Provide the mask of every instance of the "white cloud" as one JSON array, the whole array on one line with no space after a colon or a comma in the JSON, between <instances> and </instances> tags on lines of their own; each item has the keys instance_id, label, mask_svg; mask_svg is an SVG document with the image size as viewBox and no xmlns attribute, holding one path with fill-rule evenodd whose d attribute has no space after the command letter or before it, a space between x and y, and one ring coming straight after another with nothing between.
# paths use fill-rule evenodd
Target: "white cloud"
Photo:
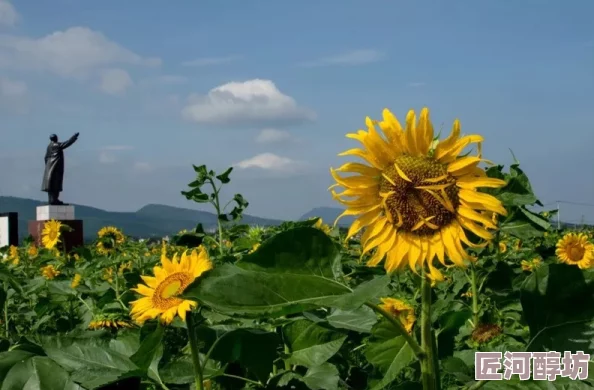
<instances>
[{"instance_id":1,"label":"white cloud","mask_svg":"<svg viewBox=\"0 0 594 390\"><path fill-rule=\"evenodd\" d=\"M380 61L385 57L385 54L376 50L356 50L334 56L321 58L313 61L304 62L298 65L304 67L340 66L354 66L367 64Z\"/></svg>"},{"instance_id":2,"label":"white cloud","mask_svg":"<svg viewBox=\"0 0 594 390\"><path fill-rule=\"evenodd\" d=\"M182 66L191 67L196 67L209 66L225 64L239 60L242 57L236 56L228 56L226 57L217 57L201 58L188 61L182 62Z\"/></svg>"},{"instance_id":3,"label":"white cloud","mask_svg":"<svg viewBox=\"0 0 594 390\"><path fill-rule=\"evenodd\" d=\"M117 158L113 154L106 152L102 151L104 152L100 152L99 157L99 162L103 164L111 164L117 162Z\"/></svg>"},{"instance_id":4,"label":"white cloud","mask_svg":"<svg viewBox=\"0 0 594 390\"><path fill-rule=\"evenodd\" d=\"M0 0L0 25L11 26L15 25L19 18L19 16L13 5L9 1L5 0Z\"/></svg>"},{"instance_id":5,"label":"white cloud","mask_svg":"<svg viewBox=\"0 0 594 390\"><path fill-rule=\"evenodd\" d=\"M183 117L188 120L199 123L232 125L236 124L253 125L257 124L292 123L315 120L316 116L312 110L298 106L293 98L282 93L271 80L254 79L243 82L231 82L217 87L209 91L206 96L190 95L187 104L182 111Z\"/></svg>"},{"instance_id":6,"label":"white cloud","mask_svg":"<svg viewBox=\"0 0 594 390\"><path fill-rule=\"evenodd\" d=\"M21 81L8 79L4 77L0 77L0 112L4 115L8 113L12 113L21 115L27 113L29 108L28 101L28 89L27 84Z\"/></svg>"},{"instance_id":7,"label":"white cloud","mask_svg":"<svg viewBox=\"0 0 594 390\"><path fill-rule=\"evenodd\" d=\"M426 83L424 82L412 82L408 83L408 86L411 87L421 87L426 85Z\"/></svg>"},{"instance_id":8,"label":"white cloud","mask_svg":"<svg viewBox=\"0 0 594 390\"><path fill-rule=\"evenodd\" d=\"M280 143L289 141L293 139L292 135L288 131L273 129L269 129L264 129L260 132L256 138L257 143L265 144Z\"/></svg>"},{"instance_id":9,"label":"white cloud","mask_svg":"<svg viewBox=\"0 0 594 390\"><path fill-rule=\"evenodd\" d=\"M129 50L110 40L100 32L92 30L86 27L73 27L63 31L58 31L38 39L4 34L0 36L0 67L20 69L27 69L51 72L63 77L74 78L86 78L90 72L115 64L124 64L150 66L160 65L161 60L157 58L145 58Z\"/></svg>"},{"instance_id":10,"label":"white cloud","mask_svg":"<svg viewBox=\"0 0 594 390\"><path fill-rule=\"evenodd\" d=\"M124 93L129 87L133 85L133 82L129 74L125 71L121 69L109 69L102 72L101 76L100 89L104 92L113 95L119 95Z\"/></svg>"},{"instance_id":11,"label":"white cloud","mask_svg":"<svg viewBox=\"0 0 594 390\"><path fill-rule=\"evenodd\" d=\"M283 157L270 153L263 153L237 163L234 165L241 169L258 168L266 170L281 171L290 171L302 165L302 163L289 158Z\"/></svg>"},{"instance_id":12,"label":"white cloud","mask_svg":"<svg viewBox=\"0 0 594 390\"><path fill-rule=\"evenodd\" d=\"M28 90L27 85L23 82L0 77L0 94L2 97L13 98L17 98L26 96Z\"/></svg>"}]
</instances>

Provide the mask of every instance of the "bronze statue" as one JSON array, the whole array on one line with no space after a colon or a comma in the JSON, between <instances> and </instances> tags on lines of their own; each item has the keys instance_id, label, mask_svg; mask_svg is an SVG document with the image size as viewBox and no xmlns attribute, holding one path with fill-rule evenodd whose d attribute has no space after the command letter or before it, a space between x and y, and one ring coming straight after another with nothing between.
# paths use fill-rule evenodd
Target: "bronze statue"
<instances>
[{"instance_id":1,"label":"bronze statue","mask_svg":"<svg viewBox=\"0 0 594 390\"><path fill-rule=\"evenodd\" d=\"M64 203L59 200L59 195L62 190L64 171L64 155L63 150L69 147L78 139L79 133L75 133L68 141L62 143L58 142L58 137L54 134L50 135L50 142L47 148L45 159L45 168L41 190L48 193L48 203L51 205L63 205Z\"/></svg>"}]
</instances>

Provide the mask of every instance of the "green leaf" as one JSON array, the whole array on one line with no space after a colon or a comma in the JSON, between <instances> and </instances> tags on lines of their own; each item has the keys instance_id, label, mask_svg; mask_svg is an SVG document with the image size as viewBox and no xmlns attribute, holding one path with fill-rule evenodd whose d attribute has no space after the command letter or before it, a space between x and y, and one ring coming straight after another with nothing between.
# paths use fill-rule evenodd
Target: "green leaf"
<instances>
[{"instance_id":1,"label":"green leaf","mask_svg":"<svg viewBox=\"0 0 594 390\"><path fill-rule=\"evenodd\" d=\"M346 311L339 309L335 309L326 319L330 325L336 328L339 328L351 330L362 333L371 333L372 328L377 322L377 316L373 310L365 305L357 309Z\"/></svg>"},{"instance_id":2,"label":"green leaf","mask_svg":"<svg viewBox=\"0 0 594 390\"><path fill-rule=\"evenodd\" d=\"M262 382L266 382L272 370L274 360L277 358L277 350L281 345L281 340L278 334L257 329L241 328L228 331L221 331L203 326L199 326L196 331L203 352L210 350L216 341L214 348L211 353L210 357L215 360L225 363L236 362L253 374Z\"/></svg>"},{"instance_id":3,"label":"green leaf","mask_svg":"<svg viewBox=\"0 0 594 390\"><path fill-rule=\"evenodd\" d=\"M283 327L283 333L285 337L285 342L289 347L291 353L290 357L286 360L289 364L294 364L312 368L318 366L324 363L338 352L347 337L342 333L325 327L318 323L303 319L295 321Z\"/></svg>"},{"instance_id":4,"label":"green leaf","mask_svg":"<svg viewBox=\"0 0 594 390\"><path fill-rule=\"evenodd\" d=\"M301 379L311 390L338 390L339 374L338 369L333 364L327 363L320 364L322 365L309 368L305 375Z\"/></svg>"},{"instance_id":5,"label":"green leaf","mask_svg":"<svg viewBox=\"0 0 594 390\"><path fill-rule=\"evenodd\" d=\"M159 371L161 377L164 383L181 385L194 383L194 368L193 363L190 357L185 356L179 359L169 362L162 367ZM207 363L204 372L204 379L207 379L221 375L220 370L215 369L212 364ZM203 356L201 356L201 363L204 361Z\"/></svg>"},{"instance_id":6,"label":"green leaf","mask_svg":"<svg viewBox=\"0 0 594 390\"><path fill-rule=\"evenodd\" d=\"M14 365L22 361L29 359L36 354L27 351L19 350L14 350L0 353L0 382L3 382L7 374Z\"/></svg>"},{"instance_id":7,"label":"green leaf","mask_svg":"<svg viewBox=\"0 0 594 390\"><path fill-rule=\"evenodd\" d=\"M464 325L466 321L472 317L472 312L467 309L460 309L462 310L450 311L442 314L439 319L440 328L437 334L438 356L439 358L443 358L447 356L451 356L453 354L455 343L455 337L459 334L460 328Z\"/></svg>"},{"instance_id":8,"label":"green leaf","mask_svg":"<svg viewBox=\"0 0 594 390\"><path fill-rule=\"evenodd\" d=\"M225 172L221 174L216 176L216 177L221 183L226 184L230 182L230 180L229 176L233 169L233 167L229 167Z\"/></svg>"},{"instance_id":9,"label":"green leaf","mask_svg":"<svg viewBox=\"0 0 594 390\"><path fill-rule=\"evenodd\" d=\"M345 310L356 309L360 307L368 301L372 301L382 296L388 296L389 294L388 286L392 279L387 275L381 275L383 276L376 277L357 286L352 292L341 296L327 303L328 305Z\"/></svg>"},{"instance_id":10,"label":"green leaf","mask_svg":"<svg viewBox=\"0 0 594 390\"><path fill-rule=\"evenodd\" d=\"M68 373L53 361L50 358L38 356L19 361L18 363L11 367L2 382L2 389L19 390L54 390L58 389L71 390L83 390L80 386L71 381Z\"/></svg>"},{"instance_id":11,"label":"green leaf","mask_svg":"<svg viewBox=\"0 0 594 390\"><path fill-rule=\"evenodd\" d=\"M265 314L272 317L302 312L320 306L327 305L336 297L352 291L348 288L334 280L340 275L340 254L332 240L319 230L311 228L296 228L278 234L263 243L255 253L246 256L235 265L225 264L216 268L203 278L196 281L185 291L184 296L201 302L205 305L225 314L237 314L247 316L259 316Z\"/></svg>"},{"instance_id":12,"label":"green leaf","mask_svg":"<svg viewBox=\"0 0 594 390\"><path fill-rule=\"evenodd\" d=\"M143 369L147 369L152 363L158 353L160 347L161 347L165 328L159 324L156 329L152 332L143 340L138 350L130 357L130 361L140 368Z\"/></svg>"},{"instance_id":13,"label":"green leaf","mask_svg":"<svg viewBox=\"0 0 594 390\"><path fill-rule=\"evenodd\" d=\"M58 349L50 347L45 349L46 354L53 360L72 374L71 379L84 387L94 389L113 382L123 379L141 375L139 368L126 356L114 351L105 348L73 344L65 348Z\"/></svg>"},{"instance_id":14,"label":"green leaf","mask_svg":"<svg viewBox=\"0 0 594 390\"><path fill-rule=\"evenodd\" d=\"M365 356L370 363L381 371L384 375L381 381L374 386L373 390L383 389L391 383L405 367L407 367L415 358L414 352L402 336L398 336L392 338L375 341L369 343L365 351Z\"/></svg>"},{"instance_id":15,"label":"green leaf","mask_svg":"<svg viewBox=\"0 0 594 390\"><path fill-rule=\"evenodd\" d=\"M546 264L536 269L527 279L522 286L521 295L521 302L525 319L529 326L531 339L527 347L527 351L584 351L584 353L594 354L594 284L586 283L583 272L575 266L563 264Z\"/></svg>"}]
</instances>

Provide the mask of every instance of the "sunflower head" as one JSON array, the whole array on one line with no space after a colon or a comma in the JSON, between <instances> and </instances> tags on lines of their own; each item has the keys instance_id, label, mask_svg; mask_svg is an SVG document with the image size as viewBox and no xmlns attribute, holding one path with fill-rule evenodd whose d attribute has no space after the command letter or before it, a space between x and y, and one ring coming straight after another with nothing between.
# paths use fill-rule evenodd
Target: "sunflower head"
<instances>
[{"instance_id":1,"label":"sunflower head","mask_svg":"<svg viewBox=\"0 0 594 390\"><path fill-rule=\"evenodd\" d=\"M101 314L96 316L95 316L89 324L88 328L93 330L104 329L109 329L116 330L122 328L130 328L134 326L130 321L119 317L116 315L109 315Z\"/></svg>"},{"instance_id":2,"label":"sunflower head","mask_svg":"<svg viewBox=\"0 0 594 390\"><path fill-rule=\"evenodd\" d=\"M118 229L112 226L107 226L99 230L98 235L98 241L96 247L98 253L105 255L112 253L116 248L118 246L124 243L125 237L122 232Z\"/></svg>"},{"instance_id":3,"label":"sunflower head","mask_svg":"<svg viewBox=\"0 0 594 390\"><path fill-rule=\"evenodd\" d=\"M414 309L412 306L402 300L394 298L381 298L381 302L382 302L379 306L400 321L406 330L407 332L411 333L414 324L416 320Z\"/></svg>"},{"instance_id":4,"label":"sunflower head","mask_svg":"<svg viewBox=\"0 0 594 390\"><path fill-rule=\"evenodd\" d=\"M61 231L62 226L61 222L54 220L50 220L44 223L44 227L42 231L42 243L45 248L50 249L54 249L60 241Z\"/></svg>"},{"instance_id":5,"label":"sunflower head","mask_svg":"<svg viewBox=\"0 0 594 390\"><path fill-rule=\"evenodd\" d=\"M137 323L141 324L147 320L160 317L161 322L168 324L172 322L176 314L185 322L186 312L198 304L193 301L177 297L197 278L213 267L205 247L201 246L197 249L193 250L189 255L187 251L180 256L175 254L172 259L161 257L161 266L154 267L154 276L140 276L146 284L139 284L133 290L143 297L131 303L131 316Z\"/></svg>"},{"instance_id":6,"label":"sunflower head","mask_svg":"<svg viewBox=\"0 0 594 390\"><path fill-rule=\"evenodd\" d=\"M594 245L588 241L587 235L583 233L567 233L556 243L556 254L560 261L564 263L577 266L582 269L586 269L594 266Z\"/></svg>"},{"instance_id":7,"label":"sunflower head","mask_svg":"<svg viewBox=\"0 0 594 390\"><path fill-rule=\"evenodd\" d=\"M322 218L318 218L316 222L313 226L313 227L322 231L327 235L329 235L330 234L332 230L330 226L329 226L323 222Z\"/></svg>"},{"instance_id":8,"label":"sunflower head","mask_svg":"<svg viewBox=\"0 0 594 390\"><path fill-rule=\"evenodd\" d=\"M29 258L33 259L33 258L37 257L39 252L37 247L34 245L32 245L28 248L27 253L29 257Z\"/></svg>"},{"instance_id":9,"label":"sunflower head","mask_svg":"<svg viewBox=\"0 0 594 390\"><path fill-rule=\"evenodd\" d=\"M254 244L248 253L249 254L253 253L260 247L260 243L255 243L257 244Z\"/></svg>"},{"instance_id":10,"label":"sunflower head","mask_svg":"<svg viewBox=\"0 0 594 390\"><path fill-rule=\"evenodd\" d=\"M43 277L48 280L52 280L59 275L60 275L60 271L56 269L52 264L46 266L41 269Z\"/></svg>"},{"instance_id":11,"label":"sunflower head","mask_svg":"<svg viewBox=\"0 0 594 390\"><path fill-rule=\"evenodd\" d=\"M72 280L71 284L71 288L75 289L76 288L80 285L82 278L82 277L79 273L75 274Z\"/></svg>"},{"instance_id":12,"label":"sunflower head","mask_svg":"<svg viewBox=\"0 0 594 390\"><path fill-rule=\"evenodd\" d=\"M476 342L480 344L486 343L490 341L502 333L502 328L495 324L481 324L475 328L471 335L471 339Z\"/></svg>"},{"instance_id":13,"label":"sunflower head","mask_svg":"<svg viewBox=\"0 0 594 390\"><path fill-rule=\"evenodd\" d=\"M542 263L541 259L537 257L529 261L523 260L521 262L521 266L522 270L528 272L532 272L542 264Z\"/></svg>"},{"instance_id":14,"label":"sunflower head","mask_svg":"<svg viewBox=\"0 0 594 390\"><path fill-rule=\"evenodd\" d=\"M502 254L507 252L507 245L505 241L500 241L498 247L499 245L499 252L502 253Z\"/></svg>"},{"instance_id":15,"label":"sunflower head","mask_svg":"<svg viewBox=\"0 0 594 390\"><path fill-rule=\"evenodd\" d=\"M347 150L339 155L361 157L367 164L352 162L330 171L336 182L331 188L334 198L348 208L337 220L346 215L358 216L349 229L347 239L364 230L361 240L363 248L362 255L374 251L367 265L376 266L386 257L385 267L388 272L400 269L407 264L415 273L419 267L429 266L429 278L434 280L443 279L443 275L432 265L435 257L445 266L446 255L456 265L463 267L467 260L475 260L466 251L462 244L471 247L478 247L467 239L466 230L485 240L493 240L490 230L498 228L491 218L492 214L507 215L506 211L501 202L492 196L476 190L481 187L497 188L505 185L506 181L487 177L485 171L477 166L482 160L480 147L483 137L476 135L460 136L460 122L456 119L450 136L440 142L435 142L433 126L429 118L429 110L424 108L417 123L415 112L411 110L406 117L406 128L402 127L394 115L387 109L383 111L383 120L378 122L366 117L367 131L362 130L346 136L360 142L363 148ZM478 144L477 156L460 156L464 149L471 144ZM344 187L343 193L336 193L334 187ZM340 172L359 174L345 177ZM382 131L383 137L376 129L377 124Z\"/></svg>"}]
</instances>

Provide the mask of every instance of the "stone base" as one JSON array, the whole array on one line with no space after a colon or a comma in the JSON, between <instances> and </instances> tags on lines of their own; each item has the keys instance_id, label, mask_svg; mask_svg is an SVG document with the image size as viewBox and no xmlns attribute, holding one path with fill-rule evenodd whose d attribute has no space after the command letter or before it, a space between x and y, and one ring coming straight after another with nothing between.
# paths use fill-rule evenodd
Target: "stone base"
<instances>
[{"instance_id":1,"label":"stone base","mask_svg":"<svg viewBox=\"0 0 594 390\"><path fill-rule=\"evenodd\" d=\"M7 213L0 213L0 248L6 246L18 246L19 242L18 227L18 213L14 212L9 212Z\"/></svg>"},{"instance_id":2,"label":"stone base","mask_svg":"<svg viewBox=\"0 0 594 390\"><path fill-rule=\"evenodd\" d=\"M69 252L76 248L84 245L83 224L82 220L73 220L60 220L61 223L70 227L73 231L62 231L61 238L61 245L65 252ZM42 246L41 237L42 239L42 232L46 221L42 220L36 221L29 221L28 228L29 233L34 239L37 246ZM52 207L64 207L62 206L49 206Z\"/></svg>"},{"instance_id":3,"label":"stone base","mask_svg":"<svg viewBox=\"0 0 594 390\"><path fill-rule=\"evenodd\" d=\"M75 220L74 205L44 205L42 206L38 206L36 210L37 212L37 221L56 220L64 221L67 220Z\"/></svg>"}]
</instances>

